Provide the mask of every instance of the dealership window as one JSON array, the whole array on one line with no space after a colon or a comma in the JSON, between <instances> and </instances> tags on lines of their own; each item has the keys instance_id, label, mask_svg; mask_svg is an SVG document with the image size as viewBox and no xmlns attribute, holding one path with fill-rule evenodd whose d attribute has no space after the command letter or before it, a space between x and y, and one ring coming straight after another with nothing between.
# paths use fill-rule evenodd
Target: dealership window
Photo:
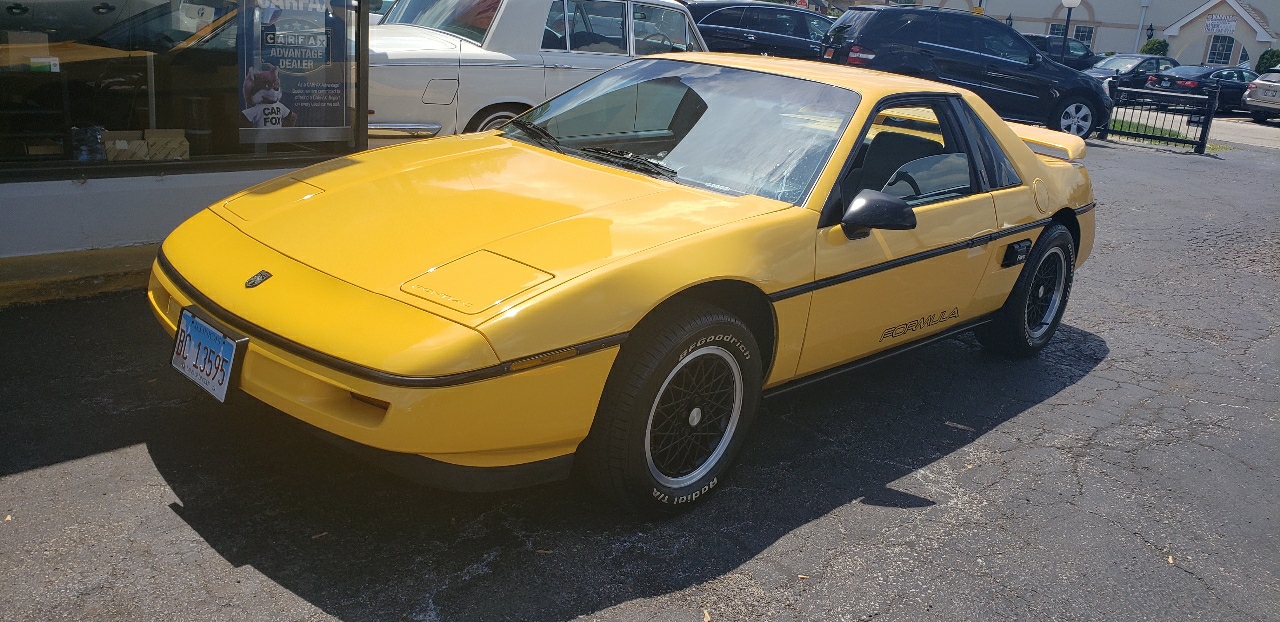
<instances>
[{"instance_id":1,"label":"dealership window","mask_svg":"<svg viewBox=\"0 0 1280 622\"><path fill-rule=\"evenodd\" d=\"M1093 26L1076 26L1075 29L1073 38L1081 42L1087 46L1092 46L1095 30Z\"/></svg>"},{"instance_id":2,"label":"dealership window","mask_svg":"<svg viewBox=\"0 0 1280 622\"><path fill-rule=\"evenodd\" d=\"M1049 29L1049 36L1066 36L1066 24L1050 24Z\"/></svg>"},{"instance_id":3,"label":"dealership window","mask_svg":"<svg viewBox=\"0 0 1280 622\"><path fill-rule=\"evenodd\" d=\"M182 161L211 162L303 156L326 157L354 150L356 12L346 0L258 0L247 8L237 0L138 0L111 3L87 0L42 3L37 0L13 0L0 15L0 169L34 166L104 166Z\"/></svg>"},{"instance_id":4,"label":"dealership window","mask_svg":"<svg viewBox=\"0 0 1280 622\"><path fill-rule=\"evenodd\" d=\"M1212 37L1206 61L1206 64L1213 65L1221 65L1230 64L1232 54L1235 44L1235 38L1224 35L1216 35Z\"/></svg>"}]
</instances>

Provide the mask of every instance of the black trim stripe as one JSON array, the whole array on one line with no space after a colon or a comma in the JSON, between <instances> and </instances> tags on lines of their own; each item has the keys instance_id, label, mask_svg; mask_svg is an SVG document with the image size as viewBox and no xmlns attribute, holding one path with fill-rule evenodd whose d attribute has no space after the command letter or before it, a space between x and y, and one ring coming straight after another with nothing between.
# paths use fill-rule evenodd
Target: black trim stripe
<instances>
[{"instance_id":1,"label":"black trim stripe","mask_svg":"<svg viewBox=\"0 0 1280 622\"><path fill-rule=\"evenodd\" d=\"M1096 201L1095 201L1074 210L1077 215L1080 215L1092 211L1096 208Z\"/></svg>"},{"instance_id":2,"label":"black trim stripe","mask_svg":"<svg viewBox=\"0 0 1280 622\"><path fill-rule=\"evenodd\" d=\"M958 251L984 245L1001 238L1017 235L1030 230L1047 226L1053 219L1048 218L1010 227L997 232L891 260L881 263L828 277L806 284L778 291L768 296L770 301L775 303L793 297L914 263ZM1093 209L1097 203L1091 203L1074 210L1077 214L1082 214Z\"/></svg>"},{"instance_id":3,"label":"black trim stripe","mask_svg":"<svg viewBox=\"0 0 1280 622\"><path fill-rule=\"evenodd\" d=\"M859 368L967 331L991 321L996 314L992 313L958 325L933 335L828 369L810 374L763 391L763 397L767 399Z\"/></svg>"},{"instance_id":4,"label":"black trim stripe","mask_svg":"<svg viewBox=\"0 0 1280 622\"><path fill-rule=\"evenodd\" d=\"M416 388L435 388L459 385L493 378L511 373L512 365L573 348L577 356L619 345L625 341L629 333L623 333L529 356L470 371L437 376L408 376L387 372L335 357L282 336L237 316L199 292L193 285L180 275L161 250L157 258L161 270L183 294L214 319L246 334L252 339L256 339L318 364L361 379L389 386Z\"/></svg>"}]
</instances>

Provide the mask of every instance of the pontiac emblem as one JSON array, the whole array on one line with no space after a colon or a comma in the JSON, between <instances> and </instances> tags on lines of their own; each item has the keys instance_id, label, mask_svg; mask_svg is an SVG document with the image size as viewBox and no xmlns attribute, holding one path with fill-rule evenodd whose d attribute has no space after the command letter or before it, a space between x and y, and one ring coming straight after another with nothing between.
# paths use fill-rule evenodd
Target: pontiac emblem
<instances>
[{"instance_id":1,"label":"pontiac emblem","mask_svg":"<svg viewBox=\"0 0 1280 622\"><path fill-rule=\"evenodd\" d=\"M266 270L262 270L257 273L248 279L245 283L245 288L252 288L256 287L264 282L272 276L272 274Z\"/></svg>"}]
</instances>

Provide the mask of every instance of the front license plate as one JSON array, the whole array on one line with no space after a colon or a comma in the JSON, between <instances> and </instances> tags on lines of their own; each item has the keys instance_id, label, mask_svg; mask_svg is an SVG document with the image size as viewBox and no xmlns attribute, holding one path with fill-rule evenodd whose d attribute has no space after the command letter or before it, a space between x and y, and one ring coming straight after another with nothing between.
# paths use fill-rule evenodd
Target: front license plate
<instances>
[{"instance_id":1,"label":"front license plate","mask_svg":"<svg viewBox=\"0 0 1280 622\"><path fill-rule=\"evenodd\" d=\"M194 314L190 308L184 308L181 313L171 362L172 366L210 393L221 402L225 402L228 390L236 376L248 338L229 335Z\"/></svg>"},{"instance_id":2,"label":"front license plate","mask_svg":"<svg viewBox=\"0 0 1280 622\"><path fill-rule=\"evenodd\" d=\"M823 58L826 59L832 59L834 54L834 49L829 48L824 51Z\"/></svg>"}]
</instances>

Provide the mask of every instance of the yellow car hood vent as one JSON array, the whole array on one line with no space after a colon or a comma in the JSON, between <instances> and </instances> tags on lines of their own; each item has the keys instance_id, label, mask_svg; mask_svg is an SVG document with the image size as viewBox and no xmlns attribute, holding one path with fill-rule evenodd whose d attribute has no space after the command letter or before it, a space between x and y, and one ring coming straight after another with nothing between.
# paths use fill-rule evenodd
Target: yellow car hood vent
<instances>
[{"instance_id":1,"label":"yellow car hood vent","mask_svg":"<svg viewBox=\"0 0 1280 622\"><path fill-rule=\"evenodd\" d=\"M439 266L402 284L401 291L465 314L477 314L537 285L553 278L553 275L495 253L482 250L467 255Z\"/></svg>"}]
</instances>

